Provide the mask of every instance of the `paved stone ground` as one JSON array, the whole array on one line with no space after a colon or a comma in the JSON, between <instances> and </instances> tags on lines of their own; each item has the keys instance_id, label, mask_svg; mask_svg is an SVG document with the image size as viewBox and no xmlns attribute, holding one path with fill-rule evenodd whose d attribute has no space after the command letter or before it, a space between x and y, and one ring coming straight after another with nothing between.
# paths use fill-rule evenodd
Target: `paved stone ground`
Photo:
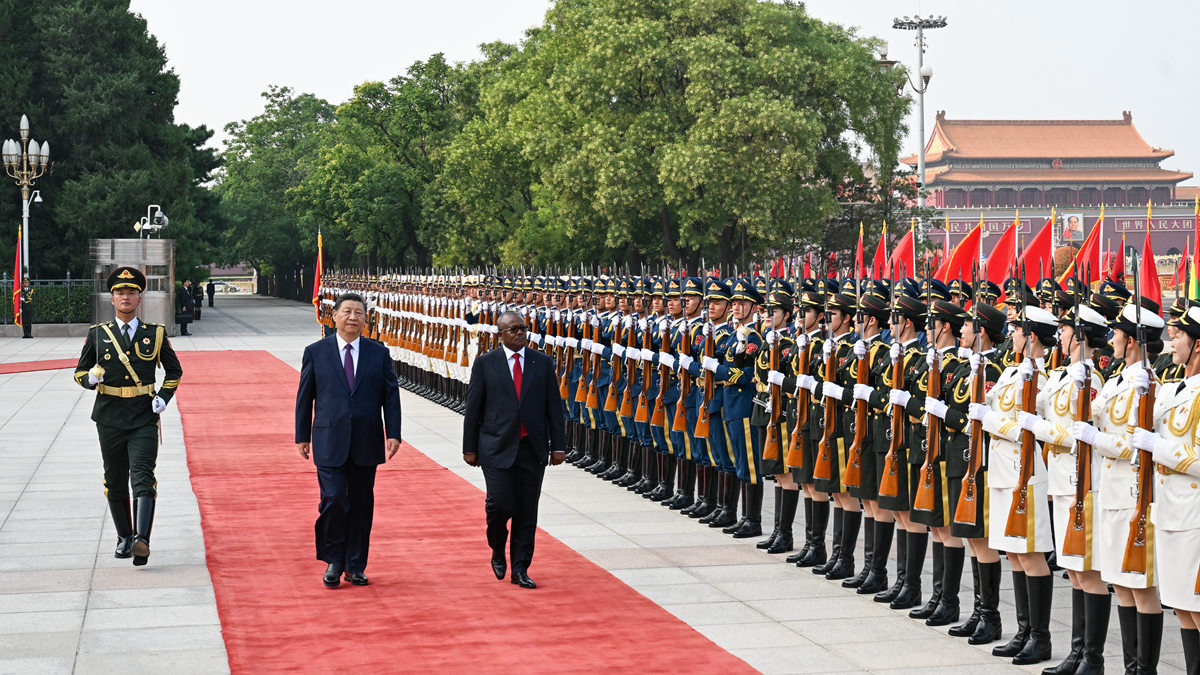
<instances>
[{"instance_id":1,"label":"paved stone ground","mask_svg":"<svg viewBox=\"0 0 1200 675\"><path fill-rule=\"evenodd\" d=\"M115 539L101 490L101 463L89 414L93 395L81 389L62 370L0 376L0 456L6 469L0 474L0 673L83 673L125 670L219 673L228 671L195 498L190 489L178 413L173 405L163 417L164 440L158 467L160 498L151 565L140 569L111 557ZM853 593L753 548L754 540L734 540L567 465L547 472L539 524L547 531L762 672L866 672L977 673L1022 670L989 655L991 646L976 648ZM176 350L265 349L298 369L303 347L319 336L310 305L256 297L219 298L190 329L194 336L174 339ZM482 489L482 473L460 462L460 416L404 391L405 440ZM1 363L77 356L81 343L79 338L2 339ZM1069 644L1069 592L1066 580L1056 579L1053 625L1056 663ZM1183 672L1176 619L1168 611L1160 672ZM1113 616L1106 654L1111 669L1120 669L1119 637ZM1015 625L1007 571L1001 609L1010 635ZM970 607L970 573L965 571L962 603ZM771 513L770 489L763 512ZM1047 663L1024 669L1038 673ZM931 587L927 562L925 588Z\"/></svg>"}]
</instances>

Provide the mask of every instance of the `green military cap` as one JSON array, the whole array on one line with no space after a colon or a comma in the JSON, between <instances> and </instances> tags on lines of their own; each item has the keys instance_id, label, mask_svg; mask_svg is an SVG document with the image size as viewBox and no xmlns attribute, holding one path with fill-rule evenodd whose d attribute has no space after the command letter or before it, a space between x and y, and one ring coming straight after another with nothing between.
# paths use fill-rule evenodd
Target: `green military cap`
<instances>
[{"instance_id":1,"label":"green military cap","mask_svg":"<svg viewBox=\"0 0 1200 675\"><path fill-rule=\"evenodd\" d=\"M146 282L146 278L144 274L136 268L128 266L123 266L115 269L107 276L107 285L110 292L119 288L125 287L134 288L140 292L145 290Z\"/></svg>"},{"instance_id":2,"label":"green military cap","mask_svg":"<svg viewBox=\"0 0 1200 675\"><path fill-rule=\"evenodd\" d=\"M1167 310L1167 314L1173 318L1182 316L1187 310L1187 305L1183 299L1177 297L1170 307Z\"/></svg>"},{"instance_id":3,"label":"green military cap","mask_svg":"<svg viewBox=\"0 0 1200 675\"><path fill-rule=\"evenodd\" d=\"M935 300L932 305L931 312L933 319L951 324L952 326L961 327L968 317L965 311L961 306L947 300Z\"/></svg>"},{"instance_id":4,"label":"green military cap","mask_svg":"<svg viewBox=\"0 0 1200 675\"><path fill-rule=\"evenodd\" d=\"M972 314L968 315L967 319L976 322L976 313L978 317L978 325L974 325L977 332L981 327L993 336L998 336L1003 332L1006 321L1006 313L995 307L982 301L978 306L972 308Z\"/></svg>"},{"instance_id":5,"label":"green military cap","mask_svg":"<svg viewBox=\"0 0 1200 675\"><path fill-rule=\"evenodd\" d=\"M800 304L804 307L814 307L819 309L823 309L825 305L825 296L816 290L808 290L801 293Z\"/></svg>"},{"instance_id":6,"label":"green military cap","mask_svg":"<svg viewBox=\"0 0 1200 675\"><path fill-rule=\"evenodd\" d=\"M873 292L861 295L859 301L859 309L868 316L872 316L881 321L886 320L890 313L887 298L880 294Z\"/></svg>"},{"instance_id":7,"label":"green military cap","mask_svg":"<svg viewBox=\"0 0 1200 675\"><path fill-rule=\"evenodd\" d=\"M923 319L928 311L927 305L916 297L908 292L904 292L896 295L895 300L895 311L905 317L912 319Z\"/></svg>"},{"instance_id":8,"label":"green military cap","mask_svg":"<svg viewBox=\"0 0 1200 675\"><path fill-rule=\"evenodd\" d=\"M854 295L846 293L836 293L830 299L828 305L830 309L838 309L848 314L855 312L856 300Z\"/></svg>"}]
</instances>

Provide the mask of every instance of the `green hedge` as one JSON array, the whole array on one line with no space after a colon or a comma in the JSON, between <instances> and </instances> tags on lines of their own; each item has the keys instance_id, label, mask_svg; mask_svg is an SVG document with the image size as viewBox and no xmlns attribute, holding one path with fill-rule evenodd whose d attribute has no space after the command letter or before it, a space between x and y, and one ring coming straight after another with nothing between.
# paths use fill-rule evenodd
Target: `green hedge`
<instances>
[{"instance_id":1,"label":"green hedge","mask_svg":"<svg viewBox=\"0 0 1200 675\"><path fill-rule=\"evenodd\" d=\"M33 324L91 323L90 296L93 290L93 282L89 279L57 280L39 280L34 282L34 301L31 311ZM0 324L10 324L14 323L12 295L12 281L6 280L0 283Z\"/></svg>"}]
</instances>

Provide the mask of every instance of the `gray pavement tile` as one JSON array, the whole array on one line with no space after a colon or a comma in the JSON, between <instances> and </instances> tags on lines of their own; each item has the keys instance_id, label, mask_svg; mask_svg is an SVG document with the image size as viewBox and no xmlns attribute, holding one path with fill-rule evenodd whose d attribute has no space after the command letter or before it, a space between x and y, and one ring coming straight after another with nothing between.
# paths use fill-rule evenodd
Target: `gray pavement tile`
<instances>
[{"instance_id":1,"label":"gray pavement tile","mask_svg":"<svg viewBox=\"0 0 1200 675\"><path fill-rule=\"evenodd\" d=\"M170 651L156 652L105 653L80 653L75 661L74 674L81 675L96 673L105 675L115 672L169 672L173 675L211 675L229 672L226 651L222 648L200 649L189 651L185 659L177 652Z\"/></svg>"},{"instance_id":2,"label":"gray pavement tile","mask_svg":"<svg viewBox=\"0 0 1200 675\"><path fill-rule=\"evenodd\" d=\"M706 581L715 583L749 581L762 582L785 581L793 579L799 574L808 574L792 566L782 565L754 564L739 564L737 565L724 565L690 566L685 568L688 572L696 577Z\"/></svg>"},{"instance_id":3,"label":"gray pavement tile","mask_svg":"<svg viewBox=\"0 0 1200 675\"><path fill-rule=\"evenodd\" d=\"M88 570L92 575L91 588L99 590L129 588L153 588L202 585L211 585L211 578L205 565L183 565L169 566L157 565L153 558L148 566L137 568L132 566L117 568Z\"/></svg>"},{"instance_id":4,"label":"gray pavement tile","mask_svg":"<svg viewBox=\"0 0 1200 675\"><path fill-rule=\"evenodd\" d=\"M819 580L810 574L807 578L799 575L808 573L787 565L796 571L795 578L783 580L717 582L713 585L743 601L781 599L804 597L847 597L847 591L835 585L824 583L823 579Z\"/></svg>"},{"instance_id":5,"label":"gray pavement tile","mask_svg":"<svg viewBox=\"0 0 1200 675\"><path fill-rule=\"evenodd\" d=\"M65 632L79 629L84 617L84 610L73 610L37 611L5 614L0 622L0 634L7 634L53 632Z\"/></svg>"},{"instance_id":6,"label":"gray pavement tile","mask_svg":"<svg viewBox=\"0 0 1200 675\"><path fill-rule=\"evenodd\" d=\"M64 570L33 570L17 572L0 572L0 588L17 592L40 592L55 591L88 590L93 571L90 567L86 569Z\"/></svg>"},{"instance_id":7,"label":"gray pavement tile","mask_svg":"<svg viewBox=\"0 0 1200 675\"><path fill-rule=\"evenodd\" d=\"M141 644L151 645L154 652L187 651L223 648L223 640L220 625L198 625L137 628L136 633ZM78 651L82 654L110 654L131 652L130 631L125 628L90 630L86 629L79 634Z\"/></svg>"},{"instance_id":8,"label":"gray pavement tile","mask_svg":"<svg viewBox=\"0 0 1200 675\"><path fill-rule=\"evenodd\" d=\"M670 563L682 566L694 564L700 560L711 565L771 565L780 560L772 556L768 556L756 548L731 539L737 545L717 546L661 546L656 549Z\"/></svg>"},{"instance_id":9,"label":"gray pavement tile","mask_svg":"<svg viewBox=\"0 0 1200 675\"><path fill-rule=\"evenodd\" d=\"M93 590L87 599L89 610L100 609L189 605L201 604L207 602L215 602L214 589L209 585L150 588L125 588L109 590Z\"/></svg>"},{"instance_id":10,"label":"gray pavement tile","mask_svg":"<svg viewBox=\"0 0 1200 675\"><path fill-rule=\"evenodd\" d=\"M70 631L18 633L8 634L0 634L0 672L9 672L6 666L11 660L63 656L71 656L75 653L79 639L79 630Z\"/></svg>"},{"instance_id":11,"label":"gray pavement tile","mask_svg":"<svg viewBox=\"0 0 1200 675\"><path fill-rule=\"evenodd\" d=\"M933 636L923 639L910 639L895 641L874 641L869 649L865 649L859 643L842 643L826 645L827 649L845 659L865 669L872 670L886 668L944 667L957 666L965 669L979 664L988 665L993 664L998 660L987 651L976 649L961 641L942 636ZM1039 671L1048 664L1040 664Z\"/></svg>"},{"instance_id":12,"label":"gray pavement tile","mask_svg":"<svg viewBox=\"0 0 1200 675\"><path fill-rule=\"evenodd\" d=\"M902 615L868 599L856 597L806 597L747 601L748 605L777 621L800 621L816 617L827 618L890 617L899 616L908 622L906 612Z\"/></svg>"},{"instance_id":13,"label":"gray pavement tile","mask_svg":"<svg viewBox=\"0 0 1200 675\"><path fill-rule=\"evenodd\" d=\"M717 624L698 626L696 630L728 650L739 649L774 648L801 646L813 646L813 642L776 622L770 621L761 623Z\"/></svg>"},{"instance_id":14,"label":"gray pavement tile","mask_svg":"<svg viewBox=\"0 0 1200 675\"><path fill-rule=\"evenodd\" d=\"M622 536L615 534L588 536L558 537L559 541L576 551L583 552L593 549L602 549L606 550L623 548L632 549L639 548L637 544Z\"/></svg>"},{"instance_id":15,"label":"gray pavement tile","mask_svg":"<svg viewBox=\"0 0 1200 675\"><path fill-rule=\"evenodd\" d=\"M0 572L13 572L27 570L67 570L83 568L92 564L95 558L95 552L91 552L57 555L26 555L6 557L0 557Z\"/></svg>"},{"instance_id":16,"label":"gray pavement tile","mask_svg":"<svg viewBox=\"0 0 1200 675\"><path fill-rule=\"evenodd\" d=\"M841 673L862 671L858 666L818 646L791 646L787 647L740 648L729 649L730 653L747 662L750 666L767 675L784 675L814 673Z\"/></svg>"},{"instance_id":17,"label":"gray pavement tile","mask_svg":"<svg viewBox=\"0 0 1200 675\"><path fill-rule=\"evenodd\" d=\"M676 547L721 547L726 546L733 547L738 546L738 542L723 534L718 529L708 531L678 532L650 535L631 535L627 537L637 545L652 548L662 549Z\"/></svg>"},{"instance_id":18,"label":"gray pavement tile","mask_svg":"<svg viewBox=\"0 0 1200 675\"><path fill-rule=\"evenodd\" d=\"M174 626L185 626L219 624L215 603L204 603L198 604L158 606L151 609L144 607L126 607L103 609L89 607L84 623L84 630L127 629Z\"/></svg>"},{"instance_id":19,"label":"gray pavement tile","mask_svg":"<svg viewBox=\"0 0 1200 675\"><path fill-rule=\"evenodd\" d=\"M664 558L655 551L639 548L633 549L600 549L579 552L585 557L602 568L609 570L665 567L669 565Z\"/></svg>"},{"instance_id":20,"label":"gray pavement tile","mask_svg":"<svg viewBox=\"0 0 1200 675\"><path fill-rule=\"evenodd\" d=\"M768 622L769 618L746 604L739 602L705 602L703 603L689 603L665 605L664 609L683 621L693 626L698 626L718 624L725 625L741 623L755 623Z\"/></svg>"},{"instance_id":21,"label":"gray pavement tile","mask_svg":"<svg viewBox=\"0 0 1200 675\"><path fill-rule=\"evenodd\" d=\"M636 588L646 585L687 584L697 583L697 578L686 571L675 567L663 567L661 568L626 569L609 569L611 573L626 584Z\"/></svg>"},{"instance_id":22,"label":"gray pavement tile","mask_svg":"<svg viewBox=\"0 0 1200 675\"><path fill-rule=\"evenodd\" d=\"M819 614L814 614L803 620L786 621L782 624L818 644L853 643L873 643L880 640L891 641L910 639L925 639L938 636L939 632L918 621L910 620L897 621L894 616L862 616L850 618L828 618ZM944 628L939 635L945 637Z\"/></svg>"},{"instance_id":23,"label":"gray pavement tile","mask_svg":"<svg viewBox=\"0 0 1200 675\"><path fill-rule=\"evenodd\" d=\"M0 594L0 614L32 612L37 611L84 610L89 596L85 590L73 591L40 592Z\"/></svg>"},{"instance_id":24,"label":"gray pavement tile","mask_svg":"<svg viewBox=\"0 0 1200 675\"><path fill-rule=\"evenodd\" d=\"M685 584L639 585L637 591L661 606L669 605L714 602L730 602L736 599L708 584L697 582Z\"/></svg>"},{"instance_id":25,"label":"gray pavement tile","mask_svg":"<svg viewBox=\"0 0 1200 675\"><path fill-rule=\"evenodd\" d=\"M74 671L74 660L73 655L57 655L45 657L15 658L0 657L0 675L27 675L36 674L40 675L69 674Z\"/></svg>"}]
</instances>

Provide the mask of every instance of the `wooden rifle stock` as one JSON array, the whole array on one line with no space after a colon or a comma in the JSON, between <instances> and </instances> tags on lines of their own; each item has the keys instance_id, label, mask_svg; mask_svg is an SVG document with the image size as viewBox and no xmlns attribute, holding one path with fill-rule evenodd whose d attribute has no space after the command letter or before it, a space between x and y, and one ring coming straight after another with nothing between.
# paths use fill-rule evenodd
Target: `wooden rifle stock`
<instances>
[{"instance_id":1,"label":"wooden rifle stock","mask_svg":"<svg viewBox=\"0 0 1200 675\"><path fill-rule=\"evenodd\" d=\"M1022 430L1021 443L1020 466L1018 484L1014 489L1013 497L1006 525L1005 534L1007 536L1027 539L1029 535L1029 525L1033 512L1029 490L1029 483L1033 476L1035 456L1035 439L1032 431ZM1022 410L1029 413L1036 412L1037 383L1039 374L1035 366L1033 374L1023 385L1022 400Z\"/></svg>"},{"instance_id":2,"label":"wooden rifle stock","mask_svg":"<svg viewBox=\"0 0 1200 675\"><path fill-rule=\"evenodd\" d=\"M564 401L568 399L569 393L569 374L573 367L573 351L571 347L564 345L562 349L562 358L560 362L562 370L559 381L559 386L560 396ZM573 322L569 310L563 310L563 326L561 332L568 339L573 338Z\"/></svg>"},{"instance_id":3,"label":"wooden rifle stock","mask_svg":"<svg viewBox=\"0 0 1200 675\"><path fill-rule=\"evenodd\" d=\"M1149 509L1152 496L1154 465L1151 452L1138 450L1137 480L1138 492L1136 505L1130 524L1122 565L1122 572L1141 574L1147 574L1147 536ZM1152 378L1147 392L1140 397L1138 412L1138 427L1153 431L1153 411L1155 399L1155 385Z\"/></svg>"},{"instance_id":4,"label":"wooden rifle stock","mask_svg":"<svg viewBox=\"0 0 1200 675\"><path fill-rule=\"evenodd\" d=\"M703 394L698 410L697 421L693 437L708 439L710 432L710 418L708 406L713 396L715 383L712 372L705 369L703 378ZM710 334L704 340L703 357L710 357L714 356L715 331L712 331L710 326Z\"/></svg>"},{"instance_id":5,"label":"wooden rifle stock","mask_svg":"<svg viewBox=\"0 0 1200 675\"><path fill-rule=\"evenodd\" d=\"M983 429L981 420L970 420L968 467L962 480L959 498L953 519L955 523L973 526L978 526L978 501L980 497L977 492L977 475L982 468L983 456ZM971 399L972 403L982 403L984 398L984 388L986 367L984 363L984 357L980 357L980 363L974 375Z\"/></svg>"},{"instance_id":6,"label":"wooden rifle stock","mask_svg":"<svg viewBox=\"0 0 1200 675\"><path fill-rule=\"evenodd\" d=\"M933 511L935 507L936 462L940 449L940 420L935 416L926 414L925 456L921 471L921 479L915 489L913 510ZM940 398L941 394L941 354L935 351L935 358L928 372L926 394L928 398Z\"/></svg>"},{"instance_id":7,"label":"wooden rifle stock","mask_svg":"<svg viewBox=\"0 0 1200 675\"><path fill-rule=\"evenodd\" d=\"M832 478L832 450L834 429L836 425L836 403L823 395L823 434L818 446L813 473L814 479L828 480ZM824 363L824 382L834 382L836 375L837 345L831 336L829 340L834 345Z\"/></svg>"},{"instance_id":8,"label":"wooden rifle stock","mask_svg":"<svg viewBox=\"0 0 1200 675\"><path fill-rule=\"evenodd\" d=\"M612 341L613 351L610 363L611 381L603 409L608 412L617 413L619 409L618 390L617 384L620 379L622 368L621 357L617 355L615 347L621 344L628 329L623 329L623 318L617 318L615 322Z\"/></svg>"},{"instance_id":9,"label":"wooden rifle stock","mask_svg":"<svg viewBox=\"0 0 1200 675\"><path fill-rule=\"evenodd\" d=\"M636 333L632 327L625 332L626 351L625 360L626 380L626 384L620 404L619 414L623 417L631 417L634 413L632 391L636 376L637 366L635 361L629 357L628 352L633 346ZM642 391L645 391L644 385Z\"/></svg>"},{"instance_id":10,"label":"wooden rifle stock","mask_svg":"<svg viewBox=\"0 0 1200 675\"><path fill-rule=\"evenodd\" d=\"M898 455L900 446L903 441L905 412L901 406L892 405L889 428L890 436L889 450L885 456L883 472L880 481L879 496L899 497L899 459ZM893 389L904 389L904 355L903 350L892 365L892 375L891 380Z\"/></svg>"},{"instance_id":11,"label":"wooden rifle stock","mask_svg":"<svg viewBox=\"0 0 1200 675\"><path fill-rule=\"evenodd\" d=\"M843 479L844 486L857 488L861 486L862 476L862 448L867 430L867 402L855 399L855 425L853 441L848 453L847 465ZM868 354L857 362L856 384L867 384L870 351L868 346Z\"/></svg>"},{"instance_id":12,"label":"wooden rifle stock","mask_svg":"<svg viewBox=\"0 0 1200 675\"><path fill-rule=\"evenodd\" d=\"M691 381L690 375L685 371L680 371L680 396L675 415L672 421L671 431L678 432L687 432L686 409L685 402L690 393ZM689 320L685 317L681 326L683 333L678 351L679 355L687 355L689 351L691 338Z\"/></svg>"},{"instance_id":13,"label":"wooden rifle stock","mask_svg":"<svg viewBox=\"0 0 1200 675\"><path fill-rule=\"evenodd\" d=\"M660 364L659 369L659 390L650 419L650 425L665 427L665 398L670 380L671 370L664 365ZM661 349L662 353L668 353L670 344L670 321L669 317L663 320L663 329L660 337ZM664 428L664 433L669 433L669 430Z\"/></svg>"},{"instance_id":14,"label":"wooden rifle stock","mask_svg":"<svg viewBox=\"0 0 1200 675\"><path fill-rule=\"evenodd\" d=\"M797 396L797 419L790 438L787 458L785 462L786 466L804 468L803 454L805 440L802 433L803 428L807 422L809 402L809 390L800 387ZM810 355L813 344L811 340L798 352L796 377L808 374Z\"/></svg>"},{"instance_id":15,"label":"wooden rifle stock","mask_svg":"<svg viewBox=\"0 0 1200 675\"><path fill-rule=\"evenodd\" d=\"M1089 530L1087 501L1091 488L1091 446L1081 441L1076 440L1076 489L1075 498L1070 511L1071 518L1064 536L1063 555L1084 558L1087 552L1087 542ZM1091 372L1088 368L1086 377L1078 394L1077 405L1077 420L1088 422L1091 418Z\"/></svg>"},{"instance_id":16,"label":"wooden rifle stock","mask_svg":"<svg viewBox=\"0 0 1200 675\"><path fill-rule=\"evenodd\" d=\"M650 417L648 393L652 380L652 367L648 360L652 345L651 332L654 323L648 315L646 327L642 332L642 340L641 349L643 357L638 367L641 371L642 387L638 400L636 413L634 417L635 422L647 423Z\"/></svg>"},{"instance_id":17,"label":"wooden rifle stock","mask_svg":"<svg viewBox=\"0 0 1200 675\"><path fill-rule=\"evenodd\" d=\"M770 409L768 423L766 428L763 455L764 459L775 460L781 458L781 451L779 422L781 401L781 386L773 384L769 384L769 403ZM781 334L776 330L769 357L770 371L778 371L780 366L780 350Z\"/></svg>"}]
</instances>

